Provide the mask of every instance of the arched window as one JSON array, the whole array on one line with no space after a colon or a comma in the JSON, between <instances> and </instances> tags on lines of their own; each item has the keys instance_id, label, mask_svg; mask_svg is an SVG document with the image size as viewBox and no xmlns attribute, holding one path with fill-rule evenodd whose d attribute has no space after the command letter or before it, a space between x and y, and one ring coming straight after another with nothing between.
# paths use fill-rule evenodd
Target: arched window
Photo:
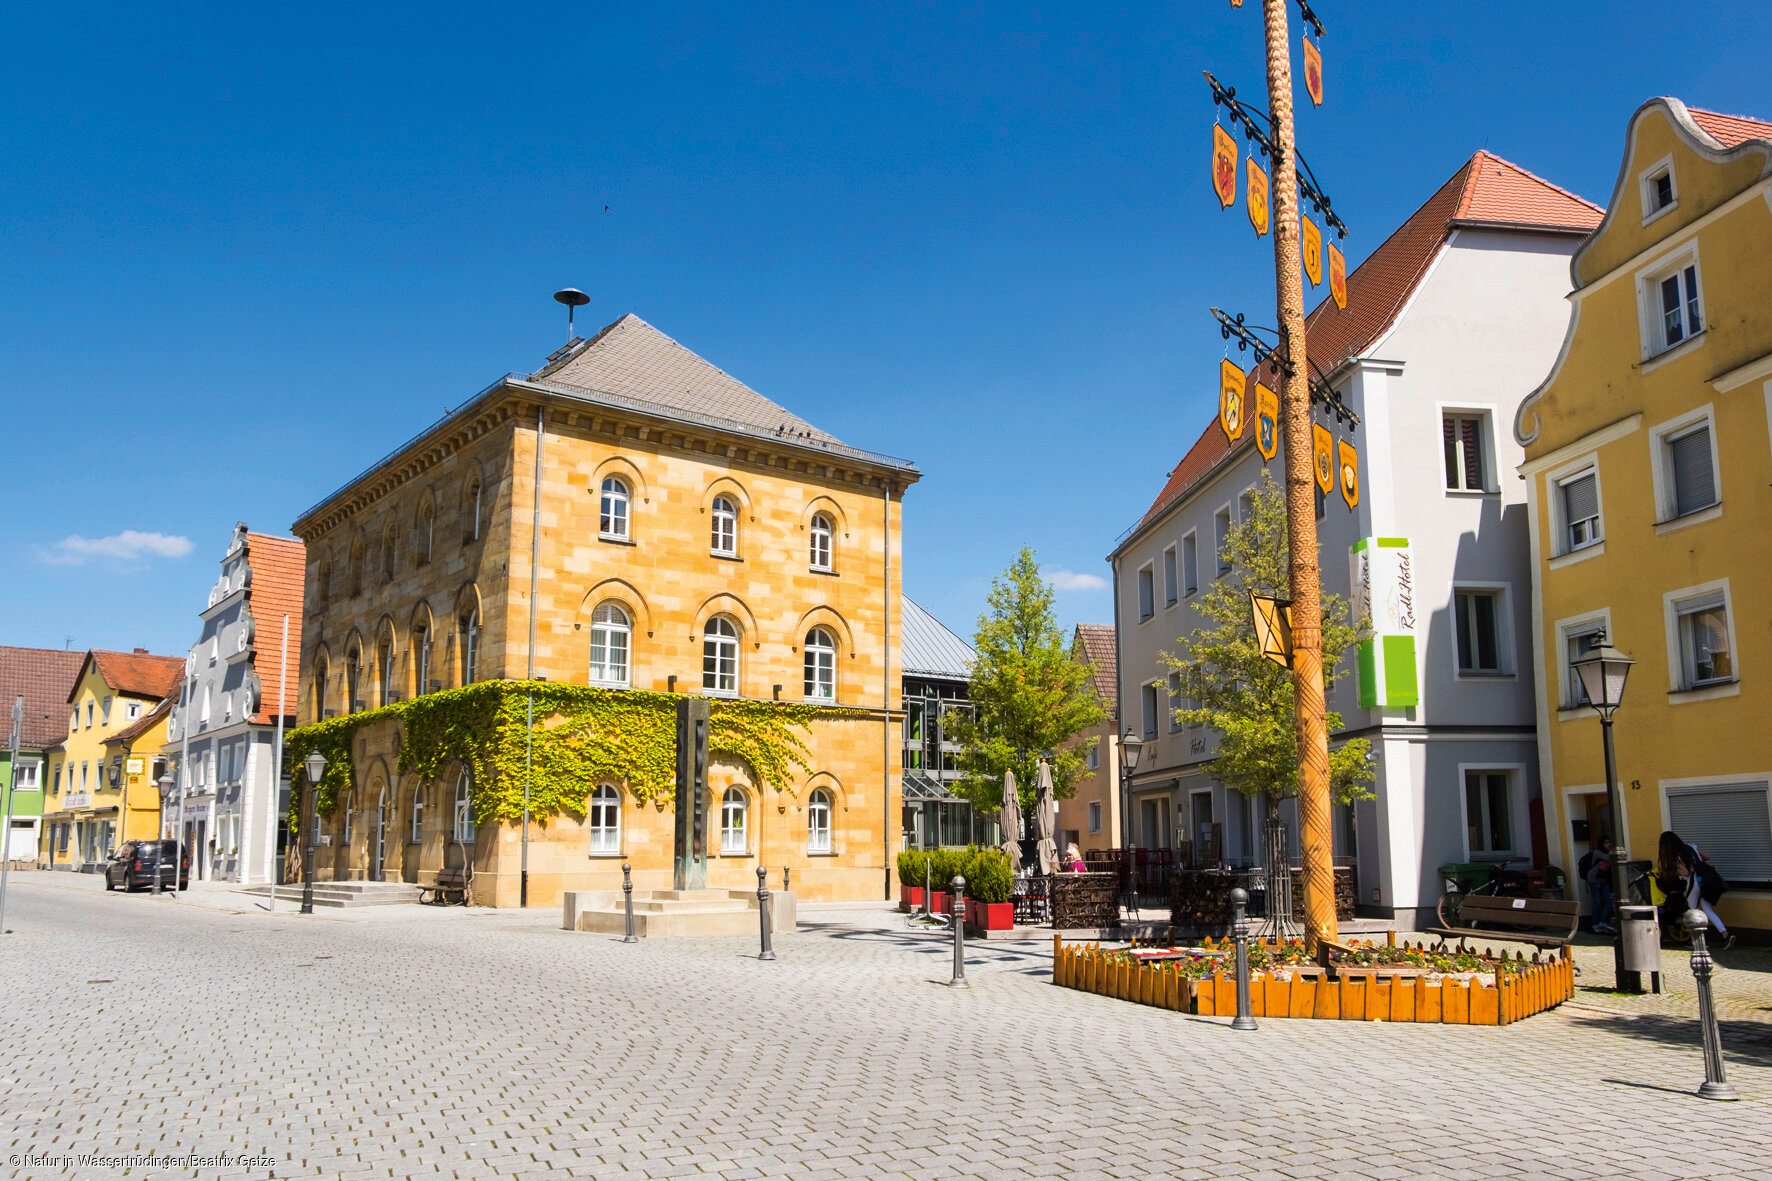
<instances>
[{"instance_id":1,"label":"arched window","mask_svg":"<svg viewBox=\"0 0 1772 1181\"><path fill-rule=\"evenodd\" d=\"M379 695L379 705L384 706L392 704L394 700L395 657L392 637L382 640L378 653Z\"/></svg>"},{"instance_id":2,"label":"arched window","mask_svg":"<svg viewBox=\"0 0 1772 1181\"><path fill-rule=\"evenodd\" d=\"M431 659L431 645L429 628L421 624L415 624L412 630L412 659L414 671L414 696L422 695L430 691L430 684L432 668Z\"/></svg>"},{"instance_id":3,"label":"arched window","mask_svg":"<svg viewBox=\"0 0 1772 1181\"><path fill-rule=\"evenodd\" d=\"M810 565L814 570L827 571L832 569L832 550L833 526L831 518L823 513L815 513L810 524Z\"/></svg>"},{"instance_id":4,"label":"arched window","mask_svg":"<svg viewBox=\"0 0 1772 1181\"><path fill-rule=\"evenodd\" d=\"M412 804L409 842L413 844L421 844L423 839L423 819L425 784L421 782L415 786Z\"/></svg>"},{"instance_id":5,"label":"arched window","mask_svg":"<svg viewBox=\"0 0 1772 1181\"><path fill-rule=\"evenodd\" d=\"M352 791L346 795L343 822L343 840L348 852L354 836L354 823L355 795Z\"/></svg>"},{"instance_id":6,"label":"arched window","mask_svg":"<svg viewBox=\"0 0 1772 1181\"><path fill-rule=\"evenodd\" d=\"M433 554L435 525L433 505L428 497L420 505L414 536L415 564L420 565L428 564Z\"/></svg>"},{"instance_id":7,"label":"arched window","mask_svg":"<svg viewBox=\"0 0 1772 1181\"><path fill-rule=\"evenodd\" d=\"M319 565L315 581L316 603L319 610L324 611L330 608L332 589L333 569L330 559L325 559Z\"/></svg>"},{"instance_id":8,"label":"arched window","mask_svg":"<svg viewBox=\"0 0 1772 1181\"><path fill-rule=\"evenodd\" d=\"M462 685L475 683L477 676L477 663L480 627L477 608L471 608L460 618L460 645L462 664Z\"/></svg>"},{"instance_id":9,"label":"arched window","mask_svg":"<svg viewBox=\"0 0 1772 1181\"><path fill-rule=\"evenodd\" d=\"M476 478L470 482L464 498L464 512L467 517L468 528L465 533L464 543L478 542L481 538L483 521L482 503L483 499L483 486L480 480Z\"/></svg>"},{"instance_id":10,"label":"arched window","mask_svg":"<svg viewBox=\"0 0 1772 1181\"><path fill-rule=\"evenodd\" d=\"M602 536L621 539L629 539L629 489L621 479L612 476L604 479L601 486L600 523L600 532Z\"/></svg>"},{"instance_id":11,"label":"arched window","mask_svg":"<svg viewBox=\"0 0 1772 1181\"><path fill-rule=\"evenodd\" d=\"M469 771L465 768L460 771L455 791L453 821L454 838L458 844L469 844L474 842L475 834L470 805L471 789L471 776Z\"/></svg>"},{"instance_id":12,"label":"arched window","mask_svg":"<svg viewBox=\"0 0 1772 1181\"><path fill-rule=\"evenodd\" d=\"M836 647L831 634L826 628L818 627L811 630L806 636L804 654L804 693L807 699L830 701L835 699L835 669Z\"/></svg>"},{"instance_id":13,"label":"arched window","mask_svg":"<svg viewBox=\"0 0 1772 1181\"><path fill-rule=\"evenodd\" d=\"M831 802L829 794L823 788L811 792L807 806L808 824L808 852L813 853L831 853Z\"/></svg>"},{"instance_id":14,"label":"arched window","mask_svg":"<svg viewBox=\"0 0 1772 1181\"><path fill-rule=\"evenodd\" d=\"M704 659L703 688L715 693L732 694L737 693L738 651L738 630L731 620L723 616L716 616L709 620L704 629Z\"/></svg>"},{"instance_id":15,"label":"arched window","mask_svg":"<svg viewBox=\"0 0 1772 1181\"><path fill-rule=\"evenodd\" d=\"M589 804L590 853L595 854L611 854L620 852L620 799L616 789L608 785L600 785L593 793Z\"/></svg>"},{"instance_id":16,"label":"arched window","mask_svg":"<svg viewBox=\"0 0 1772 1181\"><path fill-rule=\"evenodd\" d=\"M364 557L365 545L362 537L358 536L352 543L349 559L349 592L352 597L363 594L364 578Z\"/></svg>"},{"instance_id":17,"label":"arched window","mask_svg":"<svg viewBox=\"0 0 1772 1181\"><path fill-rule=\"evenodd\" d=\"M397 529L391 521L384 533L382 544L382 583L390 583L395 575L397 551Z\"/></svg>"},{"instance_id":18,"label":"arched window","mask_svg":"<svg viewBox=\"0 0 1772 1181\"><path fill-rule=\"evenodd\" d=\"M730 786L724 794L721 810L721 855L744 855L747 851L747 796L740 788Z\"/></svg>"},{"instance_id":19,"label":"arched window","mask_svg":"<svg viewBox=\"0 0 1772 1181\"><path fill-rule=\"evenodd\" d=\"M313 682L314 722L324 720L326 716L326 691L329 669L326 661L322 658L316 661Z\"/></svg>"},{"instance_id":20,"label":"arched window","mask_svg":"<svg viewBox=\"0 0 1772 1181\"><path fill-rule=\"evenodd\" d=\"M629 681L629 655L631 632L630 620L621 606L613 602L605 602L596 609L593 616L590 645L589 681L600 684L626 686Z\"/></svg>"},{"instance_id":21,"label":"arched window","mask_svg":"<svg viewBox=\"0 0 1772 1181\"><path fill-rule=\"evenodd\" d=\"M737 509L733 500L725 496L714 497L711 510L711 550L714 554L724 556L736 556Z\"/></svg>"},{"instance_id":22,"label":"arched window","mask_svg":"<svg viewBox=\"0 0 1772 1181\"><path fill-rule=\"evenodd\" d=\"M360 686L360 652L354 648L347 653L346 662L347 698L344 711L348 714L357 712L359 708L358 694Z\"/></svg>"}]
</instances>

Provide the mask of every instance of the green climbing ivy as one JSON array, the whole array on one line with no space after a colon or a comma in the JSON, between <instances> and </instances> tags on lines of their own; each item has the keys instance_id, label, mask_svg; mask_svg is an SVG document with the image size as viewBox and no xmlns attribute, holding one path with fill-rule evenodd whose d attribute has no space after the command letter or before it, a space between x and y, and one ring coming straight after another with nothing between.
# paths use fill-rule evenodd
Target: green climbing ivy
<instances>
[{"instance_id":1,"label":"green climbing ivy","mask_svg":"<svg viewBox=\"0 0 1772 1181\"><path fill-rule=\"evenodd\" d=\"M361 727L392 718L404 725L397 770L430 779L443 775L449 762L465 759L474 769L474 822L521 820L527 781L529 812L538 821L562 813L582 819L587 798L596 785L618 779L641 802L672 793L675 783L676 708L683 695L541 682L492 681L434 693L369 711L296 728L286 738L287 757L294 768L316 749L328 760L318 795L318 811L328 818L355 781L352 746ZM750 766L762 786L791 791L795 769L810 771L804 737L816 717L868 717L865 711L800 704L716 699L710 702L709 755L740 759ZM299 828L299 791L291 799L291 826Z\"/></svg>"}]
</instances>

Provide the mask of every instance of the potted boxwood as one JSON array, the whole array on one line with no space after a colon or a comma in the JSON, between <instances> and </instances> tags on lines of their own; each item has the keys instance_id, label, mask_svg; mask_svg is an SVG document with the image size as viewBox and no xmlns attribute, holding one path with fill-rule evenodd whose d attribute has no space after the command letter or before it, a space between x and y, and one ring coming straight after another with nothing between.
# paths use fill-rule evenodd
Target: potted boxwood
<instances>
[{"instance_id":1,"label":"potted boxwood","mask_svg":"<svg viewBox=\"0 0 1772 1181\"><path fill-rule=\"evenodd\" d=\"M947 914L951 912L952 878L961 871L960 850L939 849L928 853L931 886L930 909L932 913Z\"/></svg>"},{"instance_id":2,"label":"potted boxwood","mask_svg":"<svg viewBox=\"0 0 1772 1181\"><path fill-rule=\"evenodd\" d=\"M905 850L898 855L897 862L898 879L901 887L900 912L922 907L923 901L925 870L929 857L927 853L916 850Z\"/></svg>"},{"instance_id":3,"label":"potted boxwood","mask_svg":"<svg viewBox=\"0 0 1772 1181\"><path fill-rule=\"evenodd\" d=\"M970 925L985 931L1011 930L1014 926L1013 903L1009 900L1014 878L1007 856L999 849L983 849L969 857L965 873L967 881L966 920Z\"/></svg>"}]
</instances>

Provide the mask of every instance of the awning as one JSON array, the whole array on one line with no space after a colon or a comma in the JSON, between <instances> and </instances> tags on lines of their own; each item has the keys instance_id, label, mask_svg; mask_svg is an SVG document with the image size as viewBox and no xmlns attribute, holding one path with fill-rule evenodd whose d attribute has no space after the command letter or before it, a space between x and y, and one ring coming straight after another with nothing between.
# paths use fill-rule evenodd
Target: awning
<instances>
[{"instance_id":1,"label":"awning","mask_svg":"<svg viewBox=\"0 0 1772 1181\"><path fill-rule=\"evenodd\" d=\"M946 801L963 802L939 782L917 772L913 772L902 775L902 797L905 802L922 801Z\"/></svg>"}]
</instances>

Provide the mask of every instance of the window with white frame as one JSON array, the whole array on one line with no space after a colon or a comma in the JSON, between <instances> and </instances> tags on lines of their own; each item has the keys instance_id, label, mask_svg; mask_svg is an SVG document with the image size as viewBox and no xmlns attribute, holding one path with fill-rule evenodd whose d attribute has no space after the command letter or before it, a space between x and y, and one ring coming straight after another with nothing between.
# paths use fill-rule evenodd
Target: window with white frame
<instances>
[{"instance_id":1,"label":"window with white frame","mask_svg":"<svg viewBox=\"0 0 1772 1181\"><path fill-rule=\"evenodd\" d=\"M810 564L812 569L822 571L832 570L833 544L833 523L829 516L821 512L813 515L810 525Z\"/></svg>"},{"instance_id":2,"label":"window with white frame","mask_svg":"<svg viewBox=\"0 0 1772 1181\"><path fill-rule=\"evenodd\" d=\"M425 784L421 783L415 786L411 809L409 836L409 843L416 844L421 844L423 840L423 821Z\"/></svg>"},{"instance_id":3,"label":"window with white frame","mask_svg":"<svg viewBox=\"0 0 1772 1181\"><path fill-rule=\"evenodd\" d=\"M1100 762L1100 751L1098 746L1092 746L1086 751L1085 758L1087 768L1092 771L1098 770Z\"/></svg>"},{"instance_id":4,"label":"window with white frame","mask_svg":"<svg viewBox=\"0 0 1772 1181\"><path fill-rule=\"evenodd\" d=\"M595 854L618 854L621 848L620 815L620 795L613 786L605 784L597 787L592 794L588 811L588 822L590 834L590 853Z\"/></svg>"},{"instance_id":5,"label":"window with white frame","mask_svg":"<svg viewBox=\"0 0 1772 1181\"><path fill-rule=\"evenodd\" d=\"M1484 416L1470 413L1448 413L1443 416L1443 441L1446 489L1453 491L1487 491L1486 420Z\"/></svg>"},{"instance_id":6,"label":"window with white frame","mask_svg":"<svg viewBox=\"0 0 1772 1181\"><path fill-rule=\"evenodd\" d=\"M21 792L35 792L41 790L40 775L40 761L32 759L21 759L14 771L14 790Z\"/></svg>"},{"instance_id":7,"label":"window with white frame","mask_svg":"<svg viewBox=\"0 0 1772 1181\"><path fill-rule=\"evenodd\" d=\"M621 479L612 476L604 479L601 485L600 518L600 534L605 537L625 540L629 538L629 516L630 500L628 487Z\"/></svg>"},{"instance_id":8,"label":"window with white frame","mask_svg":"<svg viewBox=\"0 0 1772 1181\"><path fill-rule=\"evenodd\" d=\"M1772 814L1769 810L1768 784L1764 780L1733 783L1669 786L1665 789L1670 827L1684 839L1697 845L1728 883L1735 886L1772 884Z\"/></svg>"},{"instance_id":9,"label":"window with white frame","mask_svg":"<svg viewBox=\"0 0 1772 1181\"><path fill-rule=\"evenodd\" d=\"M1704 329L1704 320L1696 254L1689 250L1671 265L1648 274L1641 280L1643 296L1646 304L1647 353L1651 355L1673 348L1695 336Z\"/></svg>"},{"instance_id":10,"label":"window with white frame","mask_svg":"<svg viewBox=\"0 0 1772 1181\"><path fill-rule=\"evenodd\" d=\"M1675 618L1680 676L1679 688L1687 690L1732 682L1736 677L1732 656L1732 639L1725 592L1719 588L1688 598L1675 600L1672 605Z\"/></svg>"},{"instance_id":11,"label":"window with white frame","mask_svg":"<svg viewBox=\"0 0 1772 1181\"><path fill-rule=\"evenodd\" d=\"M1230 572L1232 568L1228 550L1228 543L1231 525L1231 510L1227 507L1216 512L1214 519L1215 550L1218 576L1222 576Z\"/></svg>"},{"instance_id":12,"label":"window with white frame","mask_svg":"<svg viewBox=\"0 0 1772 1181\"><path fill-rule=\"evenodd\" d=\"M430 691L431 655L431 648L428 628L421 626L414 628L412 633L413 661L415 670L414 695L422 695Z\"/></svg>"},{"instance_id":13,"label":"window with white frame","mask_svg":"<svg viewBox=\"0 0 1772 1181\"><path fill-rule=\"evenodd\" d=\"M479 654L480 624L477 608L472 608L460 618L460 645L462 664L462 685L475 683L477 679L477 659ZM351 677L353 687L355 676Z\"/></svg>"},{"instance_id":14,"label":"window with white frame","mask_svg":"<svg viewBox=\"0 0 1772 1181\"><path fill-rule=\"evenodd\" d=\"M1165 606L1173 606L1179 599L1178 573L1178 559L1176 546L1168 546L1163 552L1163 581Z\"/></svg>"},{"instance_id":15,"label":"window with white frame","mask_svg":"<svg viewBox=\"0 0 1772 1181\"><path fill-rule=\"evenodd\" d=\"M1238 520L1245 523L1253 520L1255 513L1254 489L1247 489L1238 497Z\"/></svg>"},{"instance_id":16,"label":"window with white frame","mask_svg":"<svg viewBox=\"0 0 1772 1181\"><path fill-rule=\"evenodd\" d=\"M632 630L630 619L622 606L614 602L605 602L597 607L593 615L590 641L589 680L597 684L625 686L629 683L629 655Z\"/></svg>"},{"instance_id":17,"label":"window with white frame","mask_svg":"<svg viewBox=\"0 0 1772 1181\"><path fill-rule=\"evenodd\" d=\"M817 789L810 794L807 807L808 827L808 852L814 854L829 854L832 850L831 811L831 796L823 789Z\"/></svg>"},{"instance_id":18,"label":"window with white frame","mask_svg":"<svg viewBox=\"0 0 1772 1181\"><path fill-rule=\"evenodd\" d=\"M1197 548L1197 534L1191 531L1183 537L1181 544L1181 568L1183 591L1183 596L1190 596L1197 593L1199 585Z\"/></svg>"},{"instance_id":19,"label":"window with white frame","mask_svg":"<svg viewBox=\"0 0 1772 1181\"><path fill-rule=\"evenodd\" d=\"M459 844L474 844L475 832L471 810L471 773L465 768L459 772L455 790L453 813L453 833L455 841Z\"/></svg>"},{"instance_id":20,"label":"window with white frame","mask_svg":"<svg viewBox=\"0 0 1772 1181\"><path fill-rule=\"evenodd\" d=\"M737 690L738 648L738 629L731 620L723 616L715 616L704 626L703 663L703 687L711 692L723 694L735 694Z\"/></svg>"},{"instance_id":21,"label":"window with white frame","mask_svg":"<svg viewBox=\"0 0 1772 1181\"><path fill-rule=\"evenodd\" d=\"M132 701L125 704L125 720L130 721L139 720L142 710L142 703Z\"/></svg>"},{"instance_id":22,"label":"window with white frame","mask_svg":"<svg viewBox=\"0 0 1772 1181\"><path fill-rule=\"evenodd\" d=\"M725 496L718 496L713 499L711 510L711 536L710 547L713 554L721 556L736 556L737 509L734 500Z\"/></svg>"},{"instance_id":23,"label":"window with white frame","mask_svg":"<svg viewBox=\"0 0 1772 1181\"><path fill-rule=\"evenodd\" d=\"M108 726L110 721L112 702L112 696L107 694L102 698L101 711L101 725Z\"/></svg>"},{"instance_id":24,"label":"window with white frame","mask_svg":"<svg viewBox=\"0 0 1772 1181\"><path fill-rule=\"evenodd\" d=\"M1645 223L1676 204L1677 196L1671 162L1664 160L1646 170L1641 177L1643 219Z\"/></svg>"},{"instance_id":25,"label":"window with white frame","mask_svg":"<svg viewBox=\"0 0 1772 1181\"><path fill-rule=\"evenodd\" d=\"M835 671L836 645L832 635L826 628L818 627L810 630L805 639L804 658L804 696L810 700L831 701L835 699Z\"/></svg>"},{"instance_id":26,"label":"window with white frame","mask_svg":"<svg viewBox=\"0 0 1772 1181\"><path fill-rule=\"evenodd\" d=\"M1508 771L1466 770L1464 776L1465 811L1470 856L1485 858L1512 855L1515 851L1511 775Z\"/></svg>"},{"instance_id":27,"label":"window with white frame","mask_svg":"<svg viewBox=\"0 0 1772 1181\"><path fill-rule=\"evenodd\" d=\"M1457 588L1454 594L1454 610L1458 672L1464 675L1498 675L1506 673L1503 645L1503 592L1498 589L1476 588Z\"/></svg>"},{"instance_id":28,"label":"window with white frame","mask_svg":"<svg viewBox=\"0 0 1772 1181\"><path fill-rule=\"evenodd\" d=\"M1088 812L1089 833L1097 833L1101 832L1102 818L1102 805L1098 802L1090 802Z\"/></svg>"},{"instance_id":29,"label":"window with white frame","mask_svg":"<svg viewBox=\"0 0 1772 1181\"><path fill-rule=\"evenodd\" d=\"M1142 691L1142 737L1148 740L1158 737L1158 722L1159 700L1158 686L1154 683L1143 686Z\"/></svg>"},{"instance_id":30,"label":"window with white frame","mask_svg":"<svg viewBox=\"0 0 1772 1181\"><path fill-rule=\"evenodd\" d=\"M1572 552L1600 542L1604 537L1601 521L1597 471L1590 468L1557 481L1556 493L1561 507L1563 552Z\"/></svg>"},{"instance_id":31,"label":"window with white frame","mask_svg":"<svg viewBox=\"0 0 1772 1181\"><path fill-rule=\"evenodd\" d=\"M739 787L729 787L723 795L721 810L721 855L744 855L747 851L747 825L748 803L746 794Z\"/></svg>"},{"instance_id":32,"label":"window with white frame","mask_svg":"<svg viewBox=\"0 0 1772 1181\"><path fill-rule=\"evenodd\" d=\"M1713 507L1719 502L1710 418L1706 416L1700 421L1658 435L1655 443L1664 519L1676 519Z\"/></svg>"},{"instance_id":33,"label":"window with white frame","mask_svg":"<svg viewBox=\"0 0 1772 1181\"><path fill-rule=\"evenodd\" d=\"M1138 610L1140 621L1148 620L1154 615L1155 603L1154 568L1148 564L1138 569L1137 576Z\"/></svg>"},{"instance_id":34,"label":"window with white frame","mask_svg":"<svg viewBox=\"0 0 1772 1181\"><path fill-rule=\"evenodd\" d=\"M1606 633L1604 625L1598 621L1569 626L1563 630L1564 665L1566 680L1564 691L1564 708L1579 708L1588 706L1590 702L1575 665L1589 653L1605 645Z\"/></svg>"}]
</instances>

